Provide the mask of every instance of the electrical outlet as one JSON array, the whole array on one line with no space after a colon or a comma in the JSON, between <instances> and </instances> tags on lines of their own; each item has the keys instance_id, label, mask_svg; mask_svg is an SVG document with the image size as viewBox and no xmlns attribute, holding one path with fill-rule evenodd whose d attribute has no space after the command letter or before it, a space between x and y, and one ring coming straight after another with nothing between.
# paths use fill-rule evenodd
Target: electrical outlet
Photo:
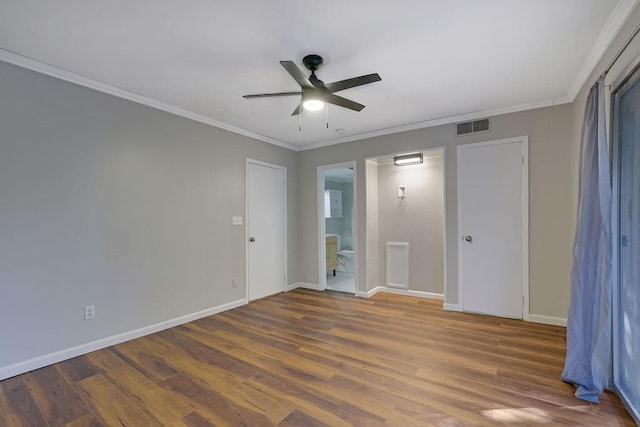
<instances>
[{"instance_id":1,"label":"electrical outlet","mask_svg":"<svg viewBox=\"0 0 640 427\"><path fill-rule=\"evenodd\" d=\"M397 190L397 198L401 199L405 199L406 197L406 185L398 185Z\"/></svg>"},{"instance_id":2,"label":"electrical outlet","mask_svg":"<svg viewBox=\"0 0 640 427\"><path fill-rule=\"evenodd\" d=\"M238 285L238 279L236 278L232 278L231 282L232 286L233 287L237 287Z\"/></svg>"},{"instance_id":3,"label":"electrical outlet","mask_svg":"<svg viewBox=\"0 0 640 427\"><path fill-rule=\"evenodd\" d=\"M90 306L85 306L85 320L89 320L95 318L95 305L88 305Z\"/></svg>"},{"instance_id":4,"label":"electrical outlet","mask_svg":"<svg viewBox=\"0 0 640 427\"><path fill-rule=\"evenodd\" d=\"M242 225L242 217L240 216L233 216L232 219L232 225L237 226Z\"/></svg>"}]
</instances>

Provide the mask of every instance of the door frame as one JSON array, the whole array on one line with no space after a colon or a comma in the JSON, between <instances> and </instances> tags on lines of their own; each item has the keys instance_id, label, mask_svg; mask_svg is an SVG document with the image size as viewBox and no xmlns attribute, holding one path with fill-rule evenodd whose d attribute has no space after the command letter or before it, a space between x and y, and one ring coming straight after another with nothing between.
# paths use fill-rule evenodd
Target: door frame
<instances>
[{"instance_id":1,"label":"door frame","mask_svg":"<svg viewBox=\"0 0 640 427\"><path fill-rule=\"evenodd\" d=\"M352 225L353 245L355 253L355 294L358 294L359 261L358 236L358 216L357 193L357 161L350 161L340 163L317 166L317 186L318 214L318 266L319 270L318 275L318 289L322 291L326 290L326 241L325 243L326 227L324 213L324 193L325 189L324 172L330 169L349 168L353 167L353 175L352 190L353 196L352 219Z\"/></svg>"},{"instance_id":2,"label":"door frame","mask_svg":"<svg viewBox=\"0 0 640 427\"><path fill-rule=\"evenodd\" d=\"M522 217L522 288L523 295L522 319L528 322L530 311L529 306L530 302L529 287L529 161L528 136L520 136L518 137L508 138L477 143L458 145L456 161L457 177L456 189L457 191L457 232L458 238L456 242L458 250L458 303L460 311L464 311L463 256L463 246L461 243L463 236L462 228L463 218L461 206L463 197L460 184L462 181L462 171L459 167L461 154L464 149L506 144L515 142L521 144L521 153L523 161L522 174L522 203L521 207Z\"/></svg>"},{"instance_id":3,"label":"door frame","mask_svg":"<svg viewBox=\"0 0 640 427\"><path fill-rule=\"evenodd\" d=\"M249 247L248 243L249 239L249 214L250 210L249 201L249 169L250 165L256 165L276 169L283 172L284 185L283 210L284 215L283 240L283 252L282 256L283 260L284 278L282 289L286 293L288 280L288 252L287 239L288 231L287 208L287 193L288 189L287 180L287 168L283 166L257 160L246 158L245 167L245 223L244 227L245 265L245 302L249 303L249 289L250 285L249 276Z\"/></svg>"},{"instance_id":4,"label":"door frame","mask_svg":"<svg viewBox=\"0 0 640 427\"><path fill-rule=\"evenodd\" d=\"M622 93L631 86L640 81L640 69L637 67L620 82L611 88L615 88L604 98L610 101L611 107L608 111L612 120L607 120L611 125L608 133L611 142L612 156L611 172L612 178L611 237L612 241L612 374L613 389L619 397L631 416L636 422L640 422L640 413L630 403L629 396L619 386L621 375L619 362L620 358L621 330L619 319L620 315L620 295L621 287L619 269L620 271L620 253L619 249L620 239L619 227L620 205L621 157L620 148L621 144L619 130L620 123L619 110L619 103Z\"/></svg>"},{"instance_id":5,"label":"door frame","mask_svg":"<svg viewBox=\"0 0 640 427\"><path fill-rule=\"evenodd\" d=\"M620 313L620 304L619 295L620 289L619 266L619 251L618 247L620 240L619 226L620 202L620 156L619 125L618 104L620 91L624 88L621 86L605 97L611 99L611 111L612 125L607 136L611 135L612 161L611 167L612 183L612 212L611 217L612 259L611 263L612 267L612 366L612 377L613 387L618 396L623 396L622 400L625 406L632 413L625 401L628 400L624 392L618 387L620 376L620 367L618 361L620 357L619 347L621 340L619 328L619 323L617 319Z\"/></svg>"}]
</instances>

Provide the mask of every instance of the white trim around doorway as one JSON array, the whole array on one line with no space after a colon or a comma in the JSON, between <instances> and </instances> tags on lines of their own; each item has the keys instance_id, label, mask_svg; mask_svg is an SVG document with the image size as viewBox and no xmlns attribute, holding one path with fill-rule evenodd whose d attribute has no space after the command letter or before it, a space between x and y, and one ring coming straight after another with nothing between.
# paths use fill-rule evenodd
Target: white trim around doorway
<instances>
[{"instance_id":1,"label":"white trim around doorway","mask_svg":"<svg viewBox=\"0 0 640 427\"><path fill-rule=\"evenodd\" d=\"M347 162L317 166L317 173L318 229L318 290L322 291L326 290L326 245L325 241L326 229L324 213L324 192L325 188L324 177L324 173L326 170L342 168L353 168L353 201L352 224L353 245L355 253L355 294L358 295L359 283L359 264L358 231L358 213L357 190L357 161Z\"/></svg>"}]
</instances>

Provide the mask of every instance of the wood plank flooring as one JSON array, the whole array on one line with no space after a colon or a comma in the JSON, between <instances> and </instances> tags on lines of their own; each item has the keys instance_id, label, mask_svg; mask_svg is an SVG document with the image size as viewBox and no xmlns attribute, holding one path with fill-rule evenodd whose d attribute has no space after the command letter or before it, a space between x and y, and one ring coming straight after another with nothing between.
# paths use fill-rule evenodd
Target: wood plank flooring
<instances>
[{"instance_id":1,"label":"wood plank flooring","mask_svg":"<svg viewBox=\"0 0 640 427\"><path fill-rule=\"evenodd\" d=\"M559 380L565 352L565 328L491 317L441 311L442 302L385 294L363 299L337 293L297 290L253 302L249 305L24 374L0 382L0 426L322 426L350 426L580 425L584 426L635 425L614 394L605 393L600 404L592 405L573 397L573 388Z\"/></svg>"}]
</instances>

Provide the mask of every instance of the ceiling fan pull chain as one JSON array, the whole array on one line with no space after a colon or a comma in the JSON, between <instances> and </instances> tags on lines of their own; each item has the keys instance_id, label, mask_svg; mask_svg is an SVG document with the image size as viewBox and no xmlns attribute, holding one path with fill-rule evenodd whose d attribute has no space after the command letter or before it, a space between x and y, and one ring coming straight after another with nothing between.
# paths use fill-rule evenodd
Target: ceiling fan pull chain
<instances>
[{"instance_id":1,"label":"ceiling fan pull chain","mask_svg":"<svg viewBox=\"0 0 640 427\"><path fill-rule=\"evenodd\" d=\"M325 106L326 112L326 128L329 129L329 109L328 105Z\"/></svg>"},{"instance_id":2,"label":"ceiling fan pull chain","mask_svg":"<svg viewBox=\"0 0 640 427\"><path fill-rule=\"evenodd\" d=\"M302 118L303 112L301 108L299 115L298 113L299 119L299 132L303 131L302 130Z\"/></svg>"}]
</instances>

